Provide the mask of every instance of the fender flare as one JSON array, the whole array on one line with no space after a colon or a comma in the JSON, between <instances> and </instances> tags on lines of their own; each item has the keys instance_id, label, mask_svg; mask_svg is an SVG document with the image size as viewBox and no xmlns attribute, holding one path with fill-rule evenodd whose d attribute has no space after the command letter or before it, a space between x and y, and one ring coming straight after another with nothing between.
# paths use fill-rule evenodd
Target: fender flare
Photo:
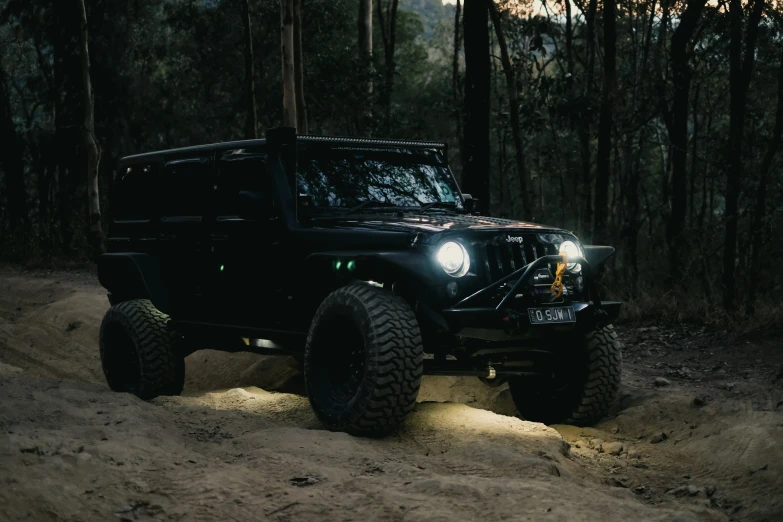
<instances>
[{"instance_id":1,"label":"fender flare","mask_svg":"<svg viewBox=\"0 0 783 522\"><path fill-rule=\"evenodd\" d=\"M408 275L414 278L425 280L429 278L432 267L425 256L407 250L395 251L356 251L346 250L344 251L327 251L313 253L306 258L306 267L315 269L318 264L322 270L325 267L332 268L332 262L339 260L344 262L352 260L356 263L358 276L368 274L366 267L371 266L370 273L380 267L389 268Z\"/></svg>"},{"instance_id":2,"label":"fender flare","mask_svg":"<svg viewBox=\"0 0 783 522\"><path fill-rule=\"evenodd\" d=\"M610 246L605 246L585 245L583 247L585 260L589 263L591 269L595 271L607 261L615 252L615 248Z\"/></svg>"},{"instance_id":3,"label":"fender flare","mask_svg":"<svg viewBox=\"0 0 783 522\"><path fill-rule=\"evenodd\" d=\"M169 297L162 276L159 265L150 254L126 252L124 253L111 253L101 255L98 261L98 277L100 284L110 292L112 304L133 299L149 299L157 309L164 313L170 313L170 306Z\"/></svg>"},{"instance_id":4,"label":"fender flare","mask_svg":"<svg viewBox=\"0 0 783 522\"><path fill-rule=\"evenodd\" d=\"M409 299L416 300L419 294L431 285L435 275L432 264L428 258L419 251L402 250L394 251L368 251L336 250L316 252L307 257L305 263L306 270L309 276L310 288L320 288L320 294L316 299L319 303L329 292L353 280L376 281L389 280L403 282L403 290ZM354 260L356 269L352 272L346 270L345 261ZM334 263L338 260L343 261L342 268L336 271Z\"/></svg>"}]
</instances>

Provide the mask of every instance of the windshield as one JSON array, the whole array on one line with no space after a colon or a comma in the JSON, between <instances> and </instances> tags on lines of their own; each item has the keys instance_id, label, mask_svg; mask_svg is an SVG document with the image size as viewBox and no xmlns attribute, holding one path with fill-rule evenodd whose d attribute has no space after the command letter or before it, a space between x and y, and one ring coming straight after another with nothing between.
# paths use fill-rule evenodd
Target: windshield
<instances>
[{"instance_id":1,"label":"windshield","mask_svg":"<svg viewBox=\"0 0 783 522\"><path fill-rule=\"evenodd\" d=\"M398 149L377 149L357 147L301 147L298 154L298 165L297 180L299 192L312 197L314 207L353 207L364 202L378 202L403 207L416 207L432 203L444 203L462 209L462 203L458 188L450 171L441 160L441 155L435 151Z\"/></svg>"}]
</instances>

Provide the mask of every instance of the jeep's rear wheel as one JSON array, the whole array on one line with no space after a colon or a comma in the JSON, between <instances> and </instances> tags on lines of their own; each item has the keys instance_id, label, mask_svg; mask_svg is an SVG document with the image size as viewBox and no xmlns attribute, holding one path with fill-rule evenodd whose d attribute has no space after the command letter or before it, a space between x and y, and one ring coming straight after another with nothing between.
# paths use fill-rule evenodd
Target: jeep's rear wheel
<instances>
[{"instance_id":1,"label":"jeep's rear wheel","mask_svg":"<svg viewBox=\"0 0 783 522\"><path fill-rule=\"evenodd\" d=\"M561 362L547 378L516 378L509 380L511 395L520 413L525 419L549 424L562 423L584 426L595 423L607 414L614 402L620 385L622 366L622 353L612 326L608 325L562 341L567 351L559 356Z\"/></svg>"},{"instance_id":2,"label":"jeep's rear wheel","mask_svg":"<svg viewBox=\"0 0 783 522\"><path fill-rule=\"evenodd\" d=\"M304 379L310 402L317 416L329 429L345 431L358 435L379 436L389 433L414 409L423 373L423 349L420 331L414 313L404 300L367 284L353 284L332 292L319 307L312 322L305 349L304 368Z\"/></svg>"},{"instance_id":3,"label":"jeep's rear wheel","mask_svg":"<svg viewBox=\"0 0 783 522\"><path fill-rule=\"evenodd\" d=\"M133 393L143 399L148 400L160 395L179 395L183 389L185 372L184 356L176 350L177 335L167 329L168 316L159 311L149 300L133 300L123 302L111 307L104 317L100 330L100 353L104 373L108 384L113 391Z\"/></svg>"}]
</instances>

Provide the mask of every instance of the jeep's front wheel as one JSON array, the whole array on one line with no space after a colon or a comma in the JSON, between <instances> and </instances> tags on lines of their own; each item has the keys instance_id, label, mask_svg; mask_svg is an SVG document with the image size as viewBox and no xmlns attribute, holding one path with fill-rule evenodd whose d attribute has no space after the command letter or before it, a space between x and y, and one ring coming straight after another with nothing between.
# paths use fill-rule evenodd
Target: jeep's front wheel
<instances>
[{"instance_id":1,"label":"jeep's front wheel","mask_svg":"<svg viewBox=\"0 0 783 522\"><path fill-rule=\"evenodd\" d=\"M620 384L622 368L622 353L612 326L608 325L583 334L577 334L572 338L563 338L561 344L563 351L559 353L557 365L548 376L540 378L515 378L509 380L510 392L519 412L525 419L550 424L562 423L584 426L594 424L606 415L614 403Z\"/></svg>"},{"instance_id":2,"label":"jeep's front wheel","mask_svg":"<svg viewBox=\"0 0 783 522\"><path fill-rule=\"evenodd\" d=\"M423 373L423 345L418 323L409 305L401 298L365 284L353 284L334 291L321 304L313 319L306 343L304 362L304 378L308 396L316 416L330 429L344 431L358 435L379 436L389 433L414 409Z\"/></svg>"},{"instance_id":3,"label":"jeep's front wheel","mask_svg":"<svg viewBox=\"0 0 783 522\"><path fill-rule=\"evenodd\" d=\"M122 302L110 308L103 319L100 330L100 353L103 369L108 385L113 391L133 393L143 399L148 400L160 395L179 395L183 389L185 372L184 356L176 349L177 336L166 327L168 316L159 311L149 300L138 299Z\"/></svg>"}]
</instances>

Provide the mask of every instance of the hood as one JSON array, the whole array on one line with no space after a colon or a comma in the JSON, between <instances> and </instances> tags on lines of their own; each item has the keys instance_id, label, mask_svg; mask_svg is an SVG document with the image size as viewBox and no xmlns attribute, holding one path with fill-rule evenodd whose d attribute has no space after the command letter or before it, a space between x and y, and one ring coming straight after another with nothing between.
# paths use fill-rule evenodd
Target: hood
<instances>
[{"instance_id":1,"label":"hood","mask_svg":"<svg viewBox=\"0 0 783 522\"><path fill-rule=\"evenodd\" d=\"M389 212L378 214L367 214L344 216L320 216L312 221L312 226L316 228L395 231L400 232L412 232L439 233L448 231L457 233L472 232L502 232L569 233L559 228L528 222L484 216L478 216L453 212L437 212L421 213L411 212L397 213Z\"/></svg>"}]
</instances>

